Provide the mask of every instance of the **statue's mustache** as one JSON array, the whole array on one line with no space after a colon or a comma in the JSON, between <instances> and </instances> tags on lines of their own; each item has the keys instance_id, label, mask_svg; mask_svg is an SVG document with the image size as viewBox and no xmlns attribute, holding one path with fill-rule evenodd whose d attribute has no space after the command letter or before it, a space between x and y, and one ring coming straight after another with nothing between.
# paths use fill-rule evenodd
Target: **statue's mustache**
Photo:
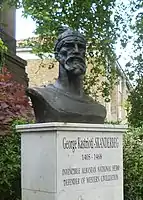
<instances>
[{"instance_id":1,"label":"statue's mustache","mask_svg":"<svg viewBox=\"0 0 143 200\"><path fill-rule=\"evenodd\" d=\"M69 71L71 71L77 68L82 69L80 70L85 71L86 66L85 61L81 56L70 56L66 59L65 64L67 69L68 68Z\"/></svg>"}]
</instances>

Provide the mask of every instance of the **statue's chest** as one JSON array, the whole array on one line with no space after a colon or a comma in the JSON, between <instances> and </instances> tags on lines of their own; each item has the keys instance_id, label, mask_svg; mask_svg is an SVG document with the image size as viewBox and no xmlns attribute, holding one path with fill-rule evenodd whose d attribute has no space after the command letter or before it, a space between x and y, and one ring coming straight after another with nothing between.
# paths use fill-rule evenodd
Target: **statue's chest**
<instances>
[{"instance_id":1,"label":"statue's chest","mask_svg":"<svg viewBox=\"0 0 143 200\"><path fill-rule=\"evenodd\" d=\"M80 98L76 98L69 95L64 94L56 92L57 91L45 91L43 95L45 102L45 108L48 109L50 107L57 111L67 113L84 114L93 113L93 111L95 108L95 104L91 103Z\"/></svg>"},{"instance_id":2,"label":"statue's chest","mask_svg":"<svg viewBox=\"0 0 143 200\"><path fill-rule=\"evenodd\" d=\"M93 103L85 99L83 99L79 97L75 97L71 95L68 95L65 93L58 92L58 90L54 90L50 88L39 88L30 92L34 95L33 102L35 112L37 121L40 122L63 121L61 122L72 122L99 123L103 123L103 121L105 117L105 109L101 105L97 103Z\"/></svg>"}]
</instances>

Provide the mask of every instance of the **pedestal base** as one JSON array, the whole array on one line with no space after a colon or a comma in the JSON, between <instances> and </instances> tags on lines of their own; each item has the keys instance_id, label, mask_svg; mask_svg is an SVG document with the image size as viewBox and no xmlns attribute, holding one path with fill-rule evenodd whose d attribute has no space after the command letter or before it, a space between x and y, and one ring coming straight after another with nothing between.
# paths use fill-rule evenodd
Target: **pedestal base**
<instances>
[{"instance_id":1,"label":"pedestal base","mask_svg":"<svg viewBox=\"0 0 143 200\"><path fill-rule=\"evenodd\" d=\"M123 200L123 164L122 141L122 135L127 127L119 125L114 126L112 125L104 125L60 123L56 123L33 124L17 126L17 131L21 133L21 141L22 191L22 200L101 200Z\"/></svg>"}]
</instances>

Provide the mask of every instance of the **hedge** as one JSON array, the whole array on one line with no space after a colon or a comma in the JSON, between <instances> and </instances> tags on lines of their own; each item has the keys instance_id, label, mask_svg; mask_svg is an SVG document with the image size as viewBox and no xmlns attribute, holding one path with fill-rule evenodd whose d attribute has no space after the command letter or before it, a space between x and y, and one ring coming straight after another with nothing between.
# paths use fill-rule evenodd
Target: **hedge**
<instances>
[{"instance_id":1,"label":"hedge","mask_svg":"<svg viewBox=\"0 0 143 200\"><path fill-rule=\"evenodd\" d=\"M15 129L15 125L18 124L22 124L27 123L23 120L19 121L17 121L13 122L11 129L11 134L7 135L1 135L0 138L0 200L17 200L21 199L21 173L20 175L21 170L20 161L21 163L20 150L20 134L17 134Z\"/></svg>"},{"instance_id":2,"label":"hedge","mask_svg":"<svg viewBox=\"0 0 143 200\"><path fill-rule=\"evenodd\" d=\"M134 129L129 129L128 131L124 136L124 160L123 158L124 164L124 200L143 200L143 128L138 128Z\"/></svg>"}]
</instances>

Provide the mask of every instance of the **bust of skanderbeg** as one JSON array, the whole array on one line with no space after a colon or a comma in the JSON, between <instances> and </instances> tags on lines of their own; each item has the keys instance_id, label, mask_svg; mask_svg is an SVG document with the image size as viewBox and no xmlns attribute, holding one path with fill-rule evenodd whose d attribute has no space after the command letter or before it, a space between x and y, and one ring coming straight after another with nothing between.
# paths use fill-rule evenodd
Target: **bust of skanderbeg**
<instances>
[{"instance_id":1,"label":"bust of skanderbeg","mask_svg":"<svg viewBox=\"0 0 143 200\"><path fill-rule=\"evenodd\" d=\"M48 122L59 122L82 123L88 123L99 124L103 123L106 116L106 111L105 107L100 104L84 94L83 87L83 77L86 71L85 57L86 49L86 41L82 34L76 31L66 28L68 29L63 29L63 31L59 36L56 42L54 50L55 50L55 57L59 63L59 75L57 80L54 84L50 84L46 86L36 87L27 89L27 94L31 99L35 115L36 121L37 123Z\"/></svg>"}]
</instances>

